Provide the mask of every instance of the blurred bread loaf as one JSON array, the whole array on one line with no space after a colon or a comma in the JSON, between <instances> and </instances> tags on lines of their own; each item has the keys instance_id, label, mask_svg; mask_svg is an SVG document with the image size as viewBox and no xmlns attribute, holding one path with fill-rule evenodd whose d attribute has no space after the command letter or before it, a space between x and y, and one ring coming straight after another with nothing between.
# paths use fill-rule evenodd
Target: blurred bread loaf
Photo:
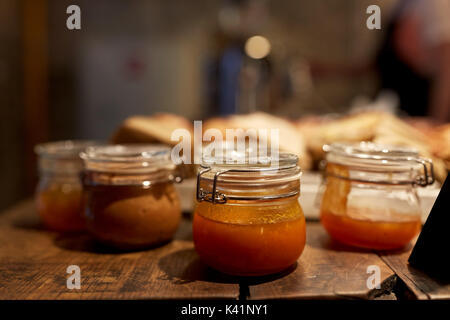
<instances>
[{"instance_id":1,"label":"blurred bread loaf","mask_svg":"<svg viewBox=\"0 0 450 320\"><path fill-rule=\"evenodd\" d=\"M444 161L448 170L450 170L450 124L446 124L440 126L434 127L430 130L428 134L433 154Z\"/></svg>"},{"instance_id":2,"label":"blurred bread loaf","mask_svg":"<svg viewBox=\"0 0 450 320\"><path fill-rule=\"evenodd\" d=\"M307 144L307 148L316 164L324 158L323 145L338 142L349 142L372 141L375 135L376 128L379 123L382 113L378 112L365 112L340 118L335 120L321 121L317 119L313 122L310 117L305 120L301 119L296 123L298 131L305 136Z\"/></svg>"},{"instance_id":3,"label":"blurred bread loaf","mask_svg":"<svg viewBox=\"0 0 450 320\"><path fill-rule=\"evenodd\" d=\"M400 119L390 114L383 114L377 127L376 128L375 136L372 142L388 145L395 145L413 148L417 150L422 157L429 158L433 161L434 167L434 172L436 177L440 182L444 181L447 175L447 172L445 164L442 158L436 156L433 152L432 147L432 143L429 138L419 130Z\"/></svg>"},{"instance_id":4,"label":"blurred bread loaf","mask_svg":"<svg viewBox=\"0 0 450 320\"><path fill-rule=\"evenodd\" d=\"M149 143L164 144L173 146L179 143L179 141L172 141L171 136L174 130L179 129L186 129L190 134L192 140L193 138L193 126L190 121L183 117L166 113L159 113L152 116L133 116L126 119L112 136L112 143L118 144L135 143ZM195 176L196 172L196 167L192 164L183 164L179 166L180 174L186 178ZM191 163L193 163L193 144L191 139Z\"/></svg>"},{"instance_id":5,"label":"blurred bread loaf","mask_svg":"<svg viewBox=\"0 0 450 320\"><path fill-rule=\"evenodd\" d=\"M170 140L173 131L179 128L187 129L193 137L193 127L192 123L183 117L171 114L163 113L159 113L152 116L133 116L126 119L114 134L111 141L118 144L129 143L160 143L170 145L175 145L179 142Z\"/></svg>"},{"instance_id":6,"label":"blurred bread loaf","mask_svg":"<svg viewBox=\"0 0 450 320\"><path fill-rule=\"evenodd\" d=\"M325 157L322 148L323 144L330 144L336 142L351 142L371 141L379 144L408 147L416 149L421 156L432 159L434 164L435 174L439 181L443 181L447 174L446 167L443 159L446 155L440 155L435 151L433 151L433 143L427 135L406 122L395 116L385 112L379 111L366 111L325 122L319 122L315 123L299 121L297 123L297 129L305 135L308 149L316 163ZM447 146L446 150L450 150Z\"/></svg>"},{"instance_id":7,"label":"blurred bread loaf","mask_svg":"<svg viewBox=\"0 0 450 320\"><path fill-rule=\"evenodd\" d=\"M259 128L268 130L268 143L270 147L270 129L279 129L279 146L281 151L296 153L299 157L299 163L305 170L313 168L312 162L316 164L324 158L323 145L338 142L353 142L370 141L381 144L411 147L417 150L421 156L433 159L437 179L442 182L448 173L446 167L450 169L450 124L438 126L433 125L425 119L420 120L402 119L383 111L365 111L338 118L318 116L303 117L295 122L265 113L259 112L243 115L233 115L226 117L215 117L203 122L203 133L212 128L218 129L226 139L226 129L243 129L241 135L255 134L247 129L254 129L257 136ZM125 120L111 138L113 143L160 143L175 146L179 141L172 141L171 137L173 130L181 128L188 130L193 140L193 125L189 120L173 114L162 113L151 116L134 116ZM190 172L194 172L192 168L188 168Z\"/></svg>"},{"instance_id":8,"label":"blurred bread loaf","mask_svg":"<svg viewBox=\"0 0 450 320\"><path fill-rule=\"evenodd\" d=\"M215 128L221 131L224 138L226 137L226 129L242 129L244 130L243 134L252 133L247 129L255 129L258 136L258 129L267 129L268 131L267 137L269 146L270 144L270 129L279 129L279 146L281 151L293 153L299 156L299 164L304 169L311 169L311 159L306 148L306 143L302 133L298 131L293 123L285 119L261 112L254 113L243 115L233 115L226 118L213 118L205 122L202 129L205 131L211 128Z\"/></svg>"},{"instance_id":9,"label":"blurred bread loaf","mask_svg":"<svg viewBox=\"0 0 450 320\"><path fill-rule=\"evenodd\" d=\"M408 124L409 123L421 132L427 137L427 142L431 149L432 154L437 157L443 160L446 164L448 170L450 170L450 124L438 125L432 122L425 118L412 118L408 120Z\"/></svg>"}]
</instances>

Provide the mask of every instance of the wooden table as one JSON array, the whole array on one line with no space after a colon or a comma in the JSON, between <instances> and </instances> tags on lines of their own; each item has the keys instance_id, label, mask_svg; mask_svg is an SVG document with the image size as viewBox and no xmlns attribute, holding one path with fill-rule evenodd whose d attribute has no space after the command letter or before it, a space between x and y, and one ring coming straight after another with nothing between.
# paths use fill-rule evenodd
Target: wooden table
<instances>
[{"instance_id":1,"label":"wooden table","mask_svg":"<svg viewBox=\"0 0 450 320\"><path fill-rule=\"evenodd\" d=\"M205 266L196 255L191 238L190 219L184 219L173 242L152 250L128 253L113 252L100 247L86 234L61 235L41 229L32 201L26 201L0 215L0 299L242 299L386 299L450 299L450 285L432 279L423 273L408 266L407 261L409 250L395 253L377 253L352 249L332 242L318 222L307 222L307 245L296 266L281 275L248 279L223 275ZM66 268L70 265L78 265L81 271L81 289L69 290L65 284L69 275ZM381 288L368 289L367 283L369 266L379 266Z\"/></svg>"}]
</instances>

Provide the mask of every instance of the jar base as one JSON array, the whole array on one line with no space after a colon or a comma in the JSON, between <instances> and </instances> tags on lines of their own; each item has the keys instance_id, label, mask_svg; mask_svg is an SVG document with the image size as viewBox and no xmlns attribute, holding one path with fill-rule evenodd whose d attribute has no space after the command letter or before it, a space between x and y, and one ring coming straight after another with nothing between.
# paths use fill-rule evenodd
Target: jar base
<instances>
[{"instance_id":1,"label":"jar base","mask_svg":"<svg viewBox=\"0 0 450 320\"><path fill-rule=\"evenodd\" d=\"M380 221L358 220L347 217L334 214L327 212L322 212L321 217L321 223L331 237L341 243L351 246L365 249L380 250L396 250L401 249L408 245L413 238L420 232L421 224L420 220L402 221Z\"/></svg>"}]
</instances>

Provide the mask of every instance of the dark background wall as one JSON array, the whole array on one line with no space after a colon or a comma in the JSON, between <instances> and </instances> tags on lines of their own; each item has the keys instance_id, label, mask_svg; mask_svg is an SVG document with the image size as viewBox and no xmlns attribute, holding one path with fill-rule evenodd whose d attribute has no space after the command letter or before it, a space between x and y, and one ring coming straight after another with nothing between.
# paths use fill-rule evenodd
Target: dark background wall
<instances>
[{"instance_id":1,"label":"dark background wall","mask_svg":"<svg viewBox=\"0 0 450 320\"><path fill-rule=\"evenodd\" d=\"M36 182L36 161L32 148L37 143L52 140L83 138L107 139L125 117L135 114L149 114L162 111L176 113L192 119L199 119L215 114L207 94L209 83L206 74L207 67L214 55L214 46L221 38L217 36L224 5L246 1L197 0L193 1L137 0L0 0L0 210L27 196L31 196ZM310 113L345 112L359 95L372 97L376 90L376 78L372 70L363 68L373 59L385 30L369 31L365 26L366 16L365 9L373 0L312 0L252 1L248 3L264 3L266 12L252 32L266 36L272 43L271 63L281 75L278 79L282 84L285 74L293 72L299 86L291 89L291 97L278 105L274 113L294 117ZM336 74L316 77L312 88L304 61L313 62L319 66L326 65L336 66L340 69L361 67L361 72L347 76ZM66 28L66 7L77 3L82 9L82 30L72 32ZM397 0L379 0L383 21L387 20Z\"/></svg>"},{"instance_id":2,"label":"dark background wall","mask_svg":"<svg viewBox=\"0 0 450 320\"><path fill-rule=\"evenodd\" d=\"M22 97L21 46L20 5L19 1L11 0L1 0L0 3L0 172L0 208L4 208L10 205L25 195L24 166L24 141Z\"/></svg>"}]
</instances>

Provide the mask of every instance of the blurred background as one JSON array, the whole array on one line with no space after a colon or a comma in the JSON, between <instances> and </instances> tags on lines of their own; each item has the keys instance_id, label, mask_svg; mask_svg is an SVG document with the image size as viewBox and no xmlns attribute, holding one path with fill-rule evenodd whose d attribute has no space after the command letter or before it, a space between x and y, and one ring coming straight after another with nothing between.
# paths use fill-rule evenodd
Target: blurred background
<instances>
[{"instance_id":1,"label":"blurred background","mask_svg":"<svg viewBox=\"0 0 450 320\"><path fill-rule=\"evenodd\" d=\"M334 113L343 114L356 107L382 100L386 108L395 109L396 114L425 117L441 123L450 119L450 0L194 0L190 1L136 0L0 0L0 167L2 174L0 181L0 210L25 197L34 190L36 175L34 145L45 141L80 138L107 139L127 116L160 112L175 113L191 119L205 119L212 116L262 111L294 119L304 116ZM381 30L368 30L366 7L376 3L381 9ZM81 8L81 30L68 30L66 8L74 3Z\"/></svg>"}]
</instances>

